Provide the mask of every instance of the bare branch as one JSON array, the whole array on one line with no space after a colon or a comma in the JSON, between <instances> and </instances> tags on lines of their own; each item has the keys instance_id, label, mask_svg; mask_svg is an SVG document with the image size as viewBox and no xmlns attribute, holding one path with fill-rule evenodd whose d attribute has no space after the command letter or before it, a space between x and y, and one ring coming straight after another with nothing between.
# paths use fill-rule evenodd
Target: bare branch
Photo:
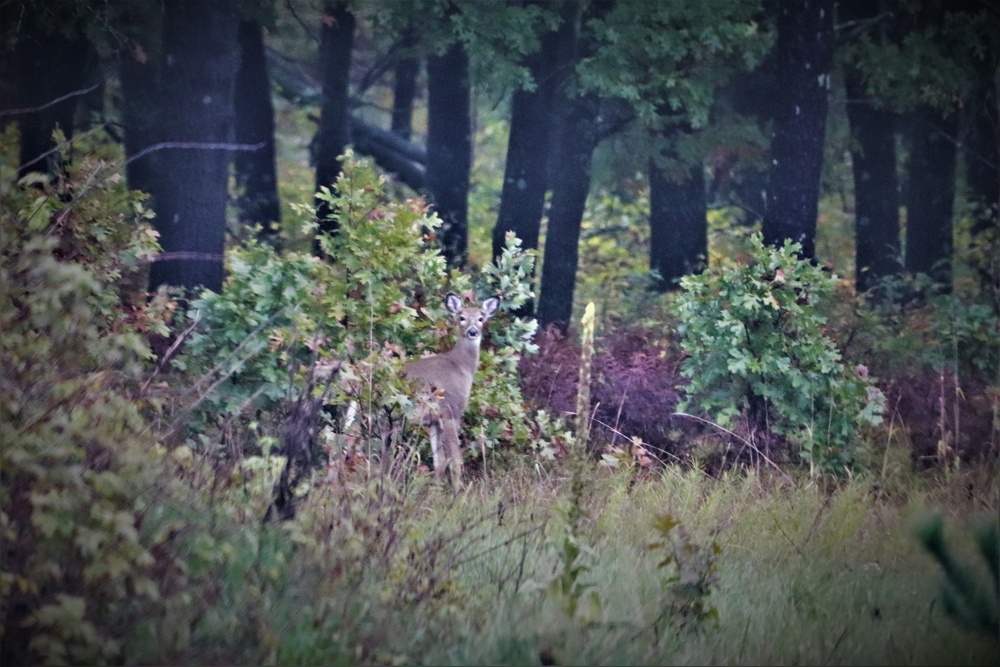
<instances>
[{"instance_id":1,"label":"bare branch","mask_svg":"<svg viewBox=\"0 0 1000 667\"><path fill-rule=\"evenodd\" d=\"M255 151L264 148L267 142L262 142L255 144L240 144L209 142L161 142L147 147L127 159L122 165L125 166L136 160L154 152L165 149L190 149L213 150L248 151Z\"/></svg>"},{"instance_id":2,"label":"bare branch","mask_svg":"<svg viewBox=\"0 0 1000 667\"><path fill-rule=\"evenodd\" d=\"M87 88L74 91L57 98L38 106L18 109L0 110L0 117L10 116L37 112L58 104L72 97L84 95L96 90L100 84L95 84Z\"/></svg>"}]
</instances>

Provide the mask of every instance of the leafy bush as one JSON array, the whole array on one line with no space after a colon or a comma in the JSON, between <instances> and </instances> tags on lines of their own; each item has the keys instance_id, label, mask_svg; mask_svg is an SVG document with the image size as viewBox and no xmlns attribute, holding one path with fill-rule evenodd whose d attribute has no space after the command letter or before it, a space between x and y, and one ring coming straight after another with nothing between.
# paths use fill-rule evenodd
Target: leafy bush
<instances>
[{"instance_id":1,"label":"leafy bush","mask_svg":"<svg viewBox=\"0 0 1000 667\"><path fill-rule=\"evenodd\" d=\"M120 279L157 248L138 195L127 191L120 178L103 162L89 161L51 179L31 175L16 186L3 182L0 232L5 240L0 258L0 442L0 543L0 663L97 663L114 659L136 614L162 599L153 567L170 560L167 553L154 558L154 545L139 534L145 497L155 473L149 462L150 435L134 393L151 354L140 331L163 331L163 317L141 303L145 295L121 290Z\"/></svg>"},{"instance_id":2,"label":"leafy bush","mask_svg":"<svg viewBox=\"0 0 1000 667\"><path fill-rule=\"evenodd\" d=\"M880 379L896 419L907 433L912 457L920 465L942 465L996 457L997 427L995 416L1000 398L1000 322L992 292L967 285L946 292L923 274L886 277L868 293L856 296L845 292L838 294L837 337L847 342L845 354L865 361Z\"/></svg>"},{"instance_id":3,"label":"leafy bush","mask_svg":"<svg viewBox=\"0 0 1000 667\"><path fill-rule=\"evenodd\" d=\"M801 246L789 243L780 248L765 247L759 234L751 238L752 260L744 265L725 265L681 280L683 291L676 304L682 348L688 355L681 372L689 380L688 397L679 410L694 406L724 426L732 426L738 415L745 414L753 431L785 435L798 445L800 454L814 469L836 470L851 462L854 435L858 425L879 423L883 398L865 367L847 368L832 340L824 334L825 319L818 306L831 294L837 278L797 256Z\"/></svg>"},{"instance_id":4,"label":"leafy bush","mask_svg":"<svg viewBox=\"0 0 1000 667\"><path fill-rule=\"evenodd\" d=\"M420 200L385 201L384 182L369 165L348 155L334 191L325 190L318 196L329 203L338 233L321 237L320 246L328 261L300 252L279 253L252 240L228 253L228 276L222 295L206 291L188 309L188 320L197 325L173 366L191 376L205 375L203 396L188 424L207 446L213 427L230 426L242 418L250 426L258 411L273 417L286 399L293 397L312 368L340 370L325 402L340 406L354 400L361 409L362 425L374 432L383 413L406 417L413 411L411 385L400 375L404 354L437 349L450 331L441 296L449 290L468 295L496 295L502 298L502 310L509 313L530 297L528 284L533 260L512 236L498 265L484 268L477 290L467 275L449 275L433 237L441 222ZM533 350L530 340L535 325L512 317L491 326L495 347L484 349L469 411L470 418L483 424L479 436L485 447L528 438L528 427L517 384L517 362L521 354Z\"/></svg>"}]
</instances>

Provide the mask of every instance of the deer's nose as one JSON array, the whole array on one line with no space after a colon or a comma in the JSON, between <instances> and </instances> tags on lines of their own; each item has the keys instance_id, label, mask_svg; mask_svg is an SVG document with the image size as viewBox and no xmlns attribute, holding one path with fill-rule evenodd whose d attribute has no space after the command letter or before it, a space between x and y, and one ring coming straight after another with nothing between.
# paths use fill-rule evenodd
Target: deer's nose
<instances>
[{"instance_id":1,"label":"deer's nose","mask_svg":"<svg viewBox=\"0 0 1000 667\"><path fill-rule=\"evenodd\" d=\"M471 327L467 332L467 336L470 338L474 338L478 337L479 333L479 329L475 327Z\"/></svg>"}]
</instances>

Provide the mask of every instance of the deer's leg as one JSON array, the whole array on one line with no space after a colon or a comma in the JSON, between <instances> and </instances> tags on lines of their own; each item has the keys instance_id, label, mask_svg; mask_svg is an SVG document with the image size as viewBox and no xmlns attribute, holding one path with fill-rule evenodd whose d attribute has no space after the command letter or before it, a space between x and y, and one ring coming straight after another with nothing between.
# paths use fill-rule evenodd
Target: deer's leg
<instances>
[{"instance_id":1,"label":"deer's leg","mask_svg":"<svg viewBox=\"0 0 1000 667\"><path fill-rule=\"evenodd\" d=\"M458 491L461 487L463 471L463 464L459 436L459 422L455 419L443 419L441 424L444 450L446 459L445 464L449 472L454 491Z\"/></svg>"},{"instance_id":2,"label":"deer's leg","mask_svg":"<svg viewBox=\"0 0 1000 667\"><path fill-rule=\"evenodd\" d=\"M428 428L432 451L433 463L436 477L443 477L445 473L445 468L447 461L443 455L442 448L442 424L436 421L429 424Z\"/></svg>"}]
</instances>

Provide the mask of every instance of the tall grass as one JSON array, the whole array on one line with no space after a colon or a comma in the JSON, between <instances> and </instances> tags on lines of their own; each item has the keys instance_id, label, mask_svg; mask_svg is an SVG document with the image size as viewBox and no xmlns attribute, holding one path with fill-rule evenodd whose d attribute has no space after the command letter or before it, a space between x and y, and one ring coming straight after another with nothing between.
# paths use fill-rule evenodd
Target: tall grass
<instances>
[{"instance_id":1,"label":"tall grass","mask_svg":"<svg viewBox=\"0 0 1000 667\"><path fill-rule=\"evenodd\" d=\"M858 477L834 487L755 472L712 479L697 471L668 470L638 479L632 472L583 467L577 493L572 493L571 464L541 475L525 465L476 482L458 499L426 480L395 490L362 480L341 489L314 488L295 521L281 526L246 524L219 579L218 600L207 607L193 633L191 648L170 657L175 661L230 660L287 664L386 663L484 664L996 664L1000 641L960 627L944 614L939 597L942 574L914 536L915 523L933 509L946 517L946 537L959 554L973 550L969 527L998 512L1000 487L992 470L897 478L888 492L873 478ZM691 545L706 547L714 539L722 550L714 557L714 584L704 600L717 617L697 621L677 613L669 578L674 570L657 567L661 556L646 547L659 538L653 521L666 513L685 526ZM553 584L572 565L579 604L568 605ZM580 552L569 564L563 548L570 533Z\"/></svg>"}]
</instances>

